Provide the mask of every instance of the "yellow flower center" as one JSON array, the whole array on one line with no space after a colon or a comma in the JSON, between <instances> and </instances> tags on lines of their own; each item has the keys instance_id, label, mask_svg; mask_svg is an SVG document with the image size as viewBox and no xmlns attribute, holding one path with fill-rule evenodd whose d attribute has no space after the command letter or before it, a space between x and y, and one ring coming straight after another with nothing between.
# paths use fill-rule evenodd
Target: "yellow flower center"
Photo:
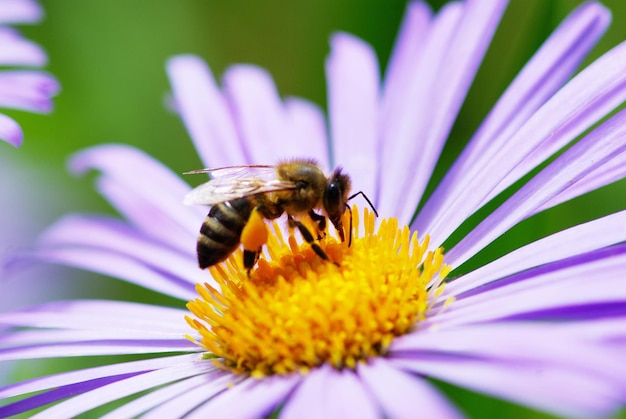
<instances>
[{"instance_id":1,"label":"yellow flower center","mask_svg":"<svg viewBox=\"0 0 626 419\"><path fill-rule=\"evenodd\" d=\"M414 329L443 290L443 280L451 268L443 263L442 249L427 253L428 235L420 244L416 233L411 233L408 227L398 228L398 221L393 218L383 220L376 229L374 215L366 209L363 214L364 234L359 237L359 211L355 208L353 212L353 237L351 246L328 235L317 242L334 263L326 262L316 255L309 244L297 242L292 234L286 242L275 223L266 245L270 261L261 258L249 277L241 262L241 251L236 252L223 264L210 269L220 287L220 291L208 284L197 284L199 297L186 305L194 317L186 316L187 321L200 335L200 342L188 337L205 349L218 365L235 373L246 373L256 377L297 372L305 373L310 369L326 363L338 369L355 367L357 362L385 354L393 339ZM347 215L343 225L351 225Z\"/></svg>"}]
</instances>

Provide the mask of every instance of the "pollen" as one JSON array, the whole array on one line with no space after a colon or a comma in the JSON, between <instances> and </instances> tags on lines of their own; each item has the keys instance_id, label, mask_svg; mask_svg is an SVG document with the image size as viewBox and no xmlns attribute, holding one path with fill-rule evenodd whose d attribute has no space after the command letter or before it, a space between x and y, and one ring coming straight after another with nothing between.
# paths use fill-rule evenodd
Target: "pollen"
<instances>
[{"instance_id":1,"label":"pollen","mask_svg":"<svg viewBox=\"0 0 626 419\"><path fill-rule=\"evenodd\" d=\"M329 364L337 369L355 368L358 362L385 355L393 339L417 328L443 289L445 277L451 268L443 263L443 250L428 251L428 235L420 241L416 232L411 232L408 227L399 228L397 220L393 218L382 220L377 228L373 214L366 209L362 214L364 224L360 229L359 210L354 208L353 215L352 243L342 242L328 234L316 241L334 263L321 259L308 244L291 235L285 240L278 226L273 224L267 243L267 258L262 257L249 277L241 262L241 252L236 252L224 263L210 269L219 286L219 290L206 283L195 286L200 296L186 305L193 315L185 317L189 325L199 333L199 339L189 338L208 352L206 358L223 368L238 374L247 374L258 378L275 374L305 373L323 364ZM343 225L351 225L347 215Z\"/></svg>"}]
</instances>

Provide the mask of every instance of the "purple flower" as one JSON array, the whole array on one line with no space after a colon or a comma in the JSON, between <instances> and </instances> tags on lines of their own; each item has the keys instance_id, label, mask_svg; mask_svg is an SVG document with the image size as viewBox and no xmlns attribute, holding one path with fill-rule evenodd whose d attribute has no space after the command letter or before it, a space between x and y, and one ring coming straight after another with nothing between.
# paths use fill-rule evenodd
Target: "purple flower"
<instances>
[{"instance_id":1,"label":"purple flower","mask_svg":"<svg viewBox=\"0 0 626 419\"><path fill-rule=\"evenodd\" d=\"M0 65L10 67L19 67L14 69L0 71L0 107L44 113L49 112L52 108L51 98L60 90L57 81L51 76L38 70L28 69L30 67L43 67L47 62L47 57L44 51L36 44L23 38L18 31L7 26L11 24L30 23L38 22L42 15L41 9L35 1L29 0L1 0L0 5ZM0 139L16 146L22 145L23 133L16 121L4 114L0 114Z\"/></svg>"},{"instance_id":2,"label":"purple flower","mask_svg":"<svg viewBox=\"0 0 626 419\"><path fill-rule=\"evenodd\" d=\"M144 413L156 417L263 417L280 408L279 417L455 417L463 415L425 378L432 378L556 414L577 417L608 416L626 401L625 325L626 211L619 212L542 238L489 263L442 282L451 267L455 269L523 219L624 177L626 153L626 113L622 110L603 120L626 100L626 44L620 44L573 77L575 70L609 24L609 12L597 3L586 3L574 11L544 44L508 88L414 220L412 216L505 6L488 0L449 4L435 15L421 2L410 4L382 84L374 54L367 44L345 33L334 36L326 69L329 88L329 126L319 108L298 98L281 101L269 76L257 67L237 66L227 71L220 91L206 66L194 56L175 57L167 64L174 91L174 102L206 167L275 162L284 157L315 157L326 170L340 163L353 179L354 189L366 191L384 220L391 216L421 232L419 241L408 229L398 229L394 218L376 223L355 210L355 240L350 248L330 236L318 241L339 266L319 260L307 245L281 239L279 227L270 238L266 253L249 279L239 265L239 254L210 273L197 269L194 245L206 210L179 205L191 188L157 161L128 146L106 145L85 150L70 161L74 172L102 171L96 187L125 219L91 215L68 215L43 235L35 257L114 276L189 303L189 310L119 301L66 301L0 316L0 324L17 328L1 338L0 360L150 353L153 357L42 377L0 388L2 399L44 391L0 408L0 417L59 402L39 415L70 417L128 396L136 397L111 411L111 417L131 417ZM439 246L470 216L573 140L579 140L542 169L445 252L445 263Z\"/></svg>"}]
</instances>

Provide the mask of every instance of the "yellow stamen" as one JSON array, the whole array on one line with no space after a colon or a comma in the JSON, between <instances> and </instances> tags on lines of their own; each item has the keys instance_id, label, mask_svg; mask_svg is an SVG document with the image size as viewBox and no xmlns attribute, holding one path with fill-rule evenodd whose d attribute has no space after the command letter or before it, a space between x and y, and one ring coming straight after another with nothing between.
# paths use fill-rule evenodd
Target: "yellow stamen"
<instances>
[{"instance_id":1,"label":"yellow stamen","mask_svg":"<svg viewBox=\"0 0 626 419\"><path fill-rule=\"evenodd\" d=\"M350 247L328 235L317 242L331 260L339 265L322 260L307 243L300 243L291 234L286 242L275 223L267 241L269 260L261 258L249 278L241 263L241 252L236 252L223 264L210 269L222 291L207 284L197 284L199 297L186 305L196 318L187 317L187 323L200 334L199 345L212 354L213 362L236 373L244 373L259 377L275 374L304 373L326 362L338 369L355 367L357 362L385 354L393 339L410 331L421 321L442 291L442 281L451 268L443 264L443 250L427 252L428 235L419 243L416 232L412 234L407 226L399 229L395 218L382 220L377 230L373 214L366 209L363 214L364 236L359 236L359 211L355 208L353 212L353 240Z\"/></svg>"}]
</instances>

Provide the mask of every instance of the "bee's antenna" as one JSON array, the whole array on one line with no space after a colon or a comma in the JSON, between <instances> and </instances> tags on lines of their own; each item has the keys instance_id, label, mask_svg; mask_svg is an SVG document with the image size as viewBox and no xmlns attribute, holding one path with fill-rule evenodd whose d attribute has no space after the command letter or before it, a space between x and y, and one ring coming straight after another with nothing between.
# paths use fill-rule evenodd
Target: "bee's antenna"
<instances>
[{"instance_id":1,"label":"bee's antenna","mask_svg":"<svg viewBox=\"0 0 626 419\"><path fill-rule=\"evenodd\" d=\"M377 218L379 216L374 206L370 200L365 194L364 192L360 191L359 191L348 197L348 201L352 200L354 198L359 195L362 195L363 197L367 202ZM348 209L350 209L350 208L347 204Z\"/></svg>"}]
</instances>

